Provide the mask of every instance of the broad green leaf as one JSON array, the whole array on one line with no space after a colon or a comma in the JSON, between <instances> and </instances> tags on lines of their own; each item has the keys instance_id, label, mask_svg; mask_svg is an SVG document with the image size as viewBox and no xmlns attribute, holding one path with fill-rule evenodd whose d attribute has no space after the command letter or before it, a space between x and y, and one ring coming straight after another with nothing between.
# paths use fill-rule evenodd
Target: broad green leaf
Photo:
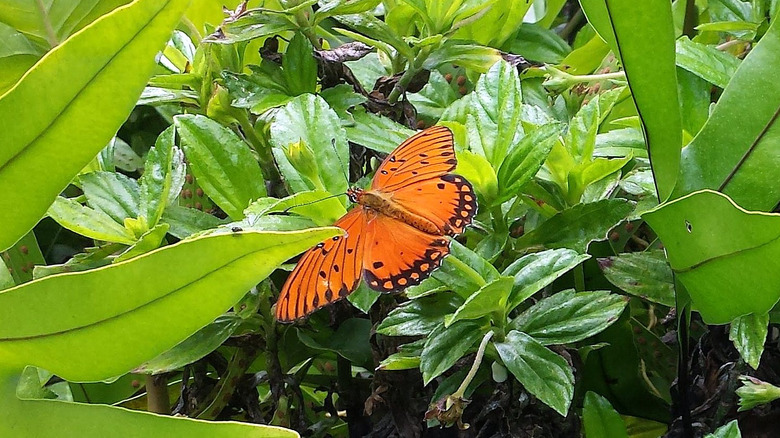
<instances>
[{"instance_id":1,"label":"broad green leaf","mask_svg":"<svg viewBox=\"0 0 780 438\"><path fill-rule=\"evenodd\" d=\"M363 95L356 92L351 84L339 84L334 87L323 89L319 94L339 116L343 122L352 124L354 120L348 110L361 104L366 102L367 98Z\"/></svg>"},{"instance_id":2,"label":"broad green leaf","mask_svg":"<svg viewBox=\"0 0 780 438\"><path fill-rule=\"evenodd\" d=\"M617 320L627 304L627 298L620 295L611 294L607 291L583 292L578 293L571 290L559 292L547 298L541 300L515 318L510 324L512 328L523 332L545 345L573 343L585 339L602 331Z\"/></svg>"},{"instance_id":3,"label":"broad green leaf","mask_svg":"<svg viewBox=\"0 0 780 438\"><path fill-rule=\"evenodd\" d=\"M435 70L430 73L428 83L417 93L408 93L407 98L414 106L420 116L428 118L432 120L438 120L442 115L446 108L458 100L455 91L442 74Z\"/></svg>"},{"instance_id":4,"label":"broad green leaf","mask_svg":"<svg viewBox=\"0 0 780 438\"><path fill-rule=\"evenodd\" d=\"M567 54L571 52L571 48L566 41L561 38L552 30L542 27L537 24L523 23L517 31L509 47L509 53L518 54L530 60L552 64L557 64L561 63Z\"/></svg>"},{"instance_id":5,"label":"broad green leaf","mask_svg":"<svg viewBox=\"0 0 780 438\"><path fill-rule=\"evenodd\" d=\"M478 11L476 20L470 19L457 31L456 36L473 40L488 46L501 48L512 36L523 22L523 19L531 6L531 2L519 2L511 0L496 0L487 2L471 2L489 7ZM448 3L434 2L441 5L446 5Z\"/></svg>"},{"instance_id":6,"label":"broad green leaf","mask_svg":"<svg viewBox=\"0 0 780 438\"><path fill-rule=\"evenodd\" d=\"M365 282L361 282L357 289L347 296L347 300L354 306L364 313L368 314L374 303L378 300L382 293L374 290L367 286Z\"/></svg>"},{"instance_id":7,"label":"broad green leaf","mask_svg":"<svg viewBox=\"0 0 780 438\"><path fill-rule=\"evenodd\" d=\"M541 245L547 248L570 248L585 254L588 244L593 241L605 239L609 230L615 225L627 217L633 209L633 204L623 199L607 199L586 204L579 204L558 213L518 239L515 244L516 248L525 248L536 245Z\"/></svg>"},{"instance_id":8,"label":"broad green leaf","mask_svg":"<svg viewBox=\"0 0 780 438\"><path fill-rule=\"evenodd\" d=\"M592 391L588 391L585 396L583 411L583 425L585 433L585 438L598 438L603 437L628 438L629 436L626 429L626 425L618 413L616 412L607 399Z\"/></svg>"},{"instance_id":9,"label":"broad green leaf","mask_svg":"<svg viewBox=\"0 0 780 438\"><path fill-rule=\"evenodd\" d=\"M682 37L676 41L676 62L678 66L721 88L725 88L736 71L740 64L740 60L727 52L721 51L714 47L689 40L687 37Z\"/></svg>"},{"instance_id":10,"label":"broad green leaf","mask_svg":"<svg viewBox=\"0 0 780 438\"><path fill-rule=\"evenodd\" d=\"M712 433L705 436L705 438L740 438L742 437L737 420L732 420L732 421L723 426L720 427Z\"/></svg>"},{"instance_id":11,"label":"broad green leaf","mask_svg":"<svg viewBox=\"0 0 780 438\"><path fill-rule=\"evenodd\" d=\"M494 48L461 41L448 40L431 53L429 57L425 60L424 68L432 70L445 65L454 63L461 67L469 69L481 73L487 72L497 61L501 60L501 52Z\"/></svg>"},{"instance_id":12,"label":"broad green leaf","mask_svg":"<svg viewBox=\"0 0 780 438\"><path fill-rule=\"evenodd\" d=\"M693 136L697 135L708 119L711 101L711 95L712 87L710 83L693 73L678 67L678 88L680 96L680 101L684 132L683 137L684 143L689 143Z\"/></svg>"},{"instance_id":13,"label":"broad green leaf","mask_svg":"<svg viewBox=\"0 0 780 438\"><path fill-rule=\"evenodd\" d=\"M562 65L570 66L567 72L574 75L579 75L590 74L599 67L604 59L610 52L610 48L598 35L594 35L586 44L571 51L561 62Z\"/></svg>"},{"instance_id":14,"label":"broad green leaf","mask_svg":"<svg viewBox=\"0 0 780 438\"><path fill-rule=\"evenodd\" d=\"M84 206L72 199L57 197L48 210L48 215L63 227L81 235L97 240L127 244L132 245L136 240L134 234L117 222L101 210L97 210Z\"/></svg>"},{"instance_id":15,"label":"broad green leaf","mask_svg":"<svg viewBox=\"0 0 780 438\"><path fill-rule=\"evenodd\" d=\"M183 435L192 438L232 438L238 436L249 438L295 438L299 436L296 432L278 427L236 422L213 423L181 417L164 416L105 405L89 405L49 400L20 400L16 395L18 372L5 369L0 374L0 395L0 435L5 436L53 437L72 438L100 438L108 436L119 438L133 438L137 437L162 438Z\"/></svg>"},{"instance_id":16,"label":"broad green leaf","mask_svg":"<svg viewBox=\"0 0 780 438\"><path fill-rule=\"evenodd\" d=\"M624 88L616 88L605 92L592 99L579 110L572 119L569 125L566 133L564 142L576 163L581 163L590 161L595 148L596 136L600 126L617 102L620 97L624 92Z\"/></svg>"},{"instance_id":17,"label":"broad green leaf","mask_svg":"<svg viewBox=\"0 0 780 438\"><path fill-rule=\"evenodd\" d=\"M473 93L471 114L468 119L467 125L469 142L469 149L484 156L491 164L494 169L498 169L508 152L515 147L523 133L520 128L521 108L521 86L517 71L514 67L503 60L494 64L488 72L480 77Z\"/></svg>"},{"instance_id":18,"label":"broad green leaf","mask_svg":"<svg viewBox=\"0 0 780 438\"><path fill-rule=\"evenodd\" d=\"M298 330L298 337L304 344L311 348L319 350L335 352L359 366L368 366L371 362L372 357L371 348L369 341L371 327L371 323L368 319L356 318L350 318L342 323L335 332L328 330L317 333L305 332L302 330Z\"/></svg>"},{"instance_id":19,"label":"broad green leaf","mask_svg":"<svg viewBox=\"0 0 780 438\"><path fill-rule=\"evenodd\" d=\"M327 198L331 195L327 192L315 190L311 191L299 192L282 199L272 198L261 198L252 204L243 212L250 220L252 216L261 216L276 212L284 213L288 212L306 217L310 219L319 226L324 226L331 225L347 212L343 205L339 202L337 198Z\"/></svg>"},{"instance_id":20,"label":"broad green leaf","mask_svg":"<svg viewBox=\"0 0 780 438\"><path fill-rule=\"evenodd\" d=\"M590 257L586 254L579 254L572 249L560 248L529 254L515 261L503 271L502 275L514 276L514 283L512 293L508 299L507 310L512 310L532 295L546 286Z\"/></svg>"},{"instance_id":21,"label":"broad green leaf","mask_svg":"<svg viewBox=\"0 0 780 438\"><path fill-rule=\"evenodd\" d=\"M242 319L232 314L226 314L219 317L213 322L179 343L171 349L144 363L133 370L134 373L157 374L174 371L188 364L195 362L218 348L236 329L241 324Z\"/></svg>"},{"instance_id":22,"label":"broad green leaf","mask_svg":"<svg viewBox=\"0 0 780 438\"><path fill-rule=\"evenodd\" d=\"M0 199L0 248L7 249L38 222L55 198L81 169L108 143L132 109L155 65L154 57L178 21L188 0L157 1L138 0L100 18L55 48L31 69L10 90L0 97L0 129L3 133L4 146L0 152L0 191L6 194ZM29 179L29 175L45 174L46 178Z\"/></svg>"},{"instance_id":23,"label":"broad green leaf","mask_svg":"<svg viewBox=\"0 0 780 438\"><path fill-rule=\"evenodd\" d=\"M36 46L22 33L10 26L4 23L0 20L0 41L5 42L0 49L0 96L9 89L38 59L42 52L42 49Z\"/></svg>"},{"instance_id":24,"label":"broad green leaf","mask_svg":"<svg viewBox=\"0 0 780 438\"><path fill-rule=\"evenodd\" d=\"M317 189L326 191L332 194L345 193L348 187L349 156L347 138L337 115L321 97L310 94L305 94L295 98L277 112L271 127L271 142L273 146L273 153L281 172L290 188L295 192ZM313 153L313 159L307 159L305 163L292 163L284 150L299 142ZM296 168L307 164L313 168L312 175L304 175L302 169Z\"/></svg>"},{"instance_id":25,"label":"broad green leaf","mask_svg":"<svg viewBox=\"0 0 780 438\"><path fill-rule=\"evenodd\" d=\"M562 416L566 416L574 393L574 377L570 367L564 358L553 352L526 334L512 329L502 342L495 342L495 346L506 368L517 378L527 391L552 408Z\"/></svg>"},{"instance_id":26,"label":"broad green leaf","mask_svg":"<svg viewBox=\"0 0 780 438\"><path fill-rule=\"evenodd\" d=\"M345 127L347 138L349 141L382 153L390 153L401 143L409 137L415 134L415 131L395 122L388 118L367 112L361 107L357 107L352 114L355 122L353 125ZM381 136L376 134L381 132Z\"/></svg>"},{"instance_id":27,"label":"broad green leaf","mask_svg":"<svg viewBox=\"0 0 780 438\"><path fill-rule=\"evenodd\" d=\"M399 346L397 353L393 353L381 362L377 369L386 370L391 370L414 369L419 368L420 362L420 356L426 339L419 339L419 340Z\"/></svg>"},{"instance_id":28,"label":"broad green leaf","mask_svg":"<svg viewBox=\"0 0 780 438\"><path fill-rule=\"evenodd\" d=\"M780 218L777 214L745 211L726 195L708 189L682 197L646 213L643 217L658 235L664 244L671 267L690 295L694 309L699 311L703 319L710 324L725 324L740 316L752 313L765 314L780 300L780 268L777 255L780 251Z\"/></svg>"},{"instance_id":29,"label":"broad green leaf","mask_svg":"<svg viewBox=\"0 0 780 438\"><path fill-rule=\"evenodd\" d=\"M505 319L504 312L507 300L511 291L514 279L511 277L501 277L491 282L486 284L474 293L451 315L445 318L445 328L447 328L457 321L478 319L492 314L496 314L496 318L504 319L496 322L503 325Z\"/></svg>"},{"instance_id":30,"label":"broad green leaf","mask_svg":"<svg viewBox=\"0 0 780 438\"><path fill-rule=\"evenodd\" d=\"M486 260L465 246L454 240L450 244L450 254L444 258L440 267L432 273L432 277L448 286L453 291L466 298L487 283L496 279L500 276L495 267Z\"/></svg>"},{"instance_id":31,"label":"broad green leaf","mask_svg":"<svg viewBox=\"0 0 780 438\"><path fill-rule=\"evenodd\" d=\"M723 192L745 209L771 211L780 199L780 188L767 174L780 166L777 150L780 129L775 122L780 108L780 84L772 79L773 71L772 63L780 54L780 27L775 20L760 41L749 53L715 105L708 121L691 143L683 149L679 181L674 193L676 197L707 188ZM739 120L735 121L734 114L740 114ZM734 128L738 122L739 129Z\"/></svg>"},{"instance_id":32,"label":"broad green leaf","mask_svg":"<svg viewBox=\"0 0 780 438\"><path fill-rule=\"evenodd\" d=\"M605 258L598 259L599 264L607 280L614 285L628 293L649 301L671 307L675 307L675 293L673 276L665 255L662 250L651 250L645 252L625 253Z\"/></svg>"},{"instance_id":33,"label":"broad green leaf","mask_svg":"<svg viewBox=\"0 0 780 438\"><path fill-rule=\"evenodd\" d=\"M500 165L498 170L499 196L493 203L502 203L518 195L521 188L534 177L543 164L556 141L558 141L561 133L561 125L557 123L551 123L539 127L526 135L510 150L508 155Z\"/></svg>"},{"instance_id":34,"label":"broad green leaf","mask_svg":"<svg viewBox=\"0 0 780 438\"><path fill-rule=\"evenodd\" d=\"M635 156L634 157L648 158L647 157L643 134L640 130L632 128L624 128L620 129L616 129L603 133L597 134L593 156L598 157Z\"/></svg>"},{"instance_id":35,"label":"broad green leaf","mask_svg":"<svg viewBox=\"0 0 780 438\"><path fill-rule=\"evenodd\" d=\"M475 345L484 334L484 330L478 323L469 321L462 321L445 328L443 322L428 334L421 356L420 369L422 371L424 386L450 368Z\"/></svg>"},{"instance_id":36,"label":"broad green leaf","mask_svg":"<svg viewBox=\"0 0 780 438\"><path fill-rule=\"evenodd\" d=\"M198 115L178 115L173 120L189 163L189 167L199 184L213 201L233 219L243 218L243 210L254 200L266 194L262 173L248 145L229 129L204 116Z\"/></svg>"},{"instance_id":37,"label":"broad green leaf","mask_svg":"<svg viewBox=\"0 0 780 438\"><path fill-rule=\"evenodd\" d=\"M150 229L140 236L135 244L119 255L113 262L116 263L126 260L151 251L158 248L163 244L165 236L170 228L170 225L165 223L161 223Z\"/></svg>"},{"instance_id":38,"label":"broad green leaf","mask_svg":"<svg viewBox=\"0 0 780 438\"><path fill-rule=\"evenodd\" d=\"M682 124L678 100L675 58L674 30L670 3L664 0L655 0L641 3L607 0L606 5L608 15L614 30L616 53L621 59L633 97L641 119L647 143L660 200L668 199L675 185L680 167L680 150L682 146Z\"/></svg>"},{"instance_id":39,"label":"broad green leaf","mask_svg":"<svg viewBox=\"0 0 780 438\"><path fill-rule=\"evenodd\" d=\"M139 215L140 194L138 183L134 180L120 173L100 171L81 175L79 181L89 206L108 215L119 223L123 223L125 219L134 218Z\"/></svg>"},{"instance_id":40,"label":"broad green leaf","mask_svg":"<svg viewBox=\"0 0 780 438\"><path fill-rule=\"evenodd\" d=\"M376 329L377 333L389 336L420 336L427 335L443 321L445 315L453 312L463 303L463 299L456 294L448 293L441 293L408 301L390 312Z\"/></svg>"},{"instance_id":41,"label":"broad green leaf","mask_svg":"<svg viewBox=\"0 0 780 438\"><path fill-rule=\"evenodd\" d=\"M743 359L754 369L758 369L767 336L769 323L769 314L751 314L749 315L741 316L732 321L730 327L729 338L734 344Z\"/></svg>"},{"instance_id":42,"label":"broad green leaf","mask_svg":"<svg viewBox=\"0 0 780 438\"><path fill-rule=\"evenodd\" d=\"M167 207L163 214L162 221L170 225L169 233L178 238L183 239L199 232L216 227L225 222L214 216L194 208L190 208L172 205Z\"/></svg>"},{"instance_id":43,"label":"broad green leaf","mask_svg":"<svg viewBox=\"0 0 780 438\"><path fill-rule=\"evenodd\" d=\"M24 365L31 364L47 369L70 381L96 381L119 375L169 349L213 320L242 297L253 286L268 275L284 261L336 233L337 229L329 228L286 233L276 232L242 232L207 236L171 245L127 261L88 271L45 277L0 293L0 356L5 364L21 369ZM184 302L188 312L179 312Z\"/></svg>"},{"instance_id":44,"label":"broad green leaf","mask_svg":"<svg viewBox=\"0 0 780 438\"><path fill-rule=\"evenodd\" d=\"M493 204L498 195L499 187L496 172L484 156L467 150L456 152L458 163L455 172L464 177L472 183L477 194L489 205Z\"/></svg>"},{"instance_id":45,"label":"broad green leaf","mask_svg":"<svg viewBox=\"0 0 780 438\"><path fill-rule=\"evenodd\" d=\"M48 50L61 43L69 36L94 20L110 11L118 6L129 3L129 0L87 0L76 2L47 1L42 3L19 0L5 1L6 5L0 12L0 21L17 29L39 48L44 50Z\"/></svg>"},{"instance_id":46,"label":"broad green leaf","mask_svg":"<svg viewBox=\"0 0 780 438\"><path fill-rule=\"evenodd\" d=\"M315 92L317 83L317 63L313 55L313 47L307 38L301 32L296 32L289 44L287 49L282 58L282 64L285 74L285 79L289 90L291 94L296 95Z\"/></svg>"},{"instance_id":47,"label":"broad green leaf","mask_svg":"<svg viewBox=\"0 0 780 438\"><path fill-rule=\"evenodd\" d=\"M414 59L414 53L409 45L386 24L368 12L363 13L337 16L338 21L348 26L352 29L366 36L375 41L382 42L378 47L390 55L387 47L391 47L406 58L410 59ZM334 29L344 35L355 37L354 32L350 32L339 28ZM361 41L365 43L373 46L372 41Z\"/></svg>"},{"instance_id":48,"label":"broad green leaf","mask_svg":"<svg viewBox=\"0 0 780 438\"><path fill-rule=\"evenodd\" d=\"M315 23L327 17L341 15L353 14L365 12L372 10L380 3L380 0L319 0L320 7L315 14Z\"/></svg>"},{"instance_id":49,"label":"broad green leaf","mask_svg":"<svg viewBox=\"0 0 780 438\"><path fill-rule=\"evenodd\" d=\"M232 44L238 42L271 36L288 31L294 30L298 27L287 14L275 13L270 13L260 10L245 15L237 20L228 23L220 27L221 32L216 32L203 40L204 43Z\"/></svg>"},{"instance_id":50,"label":"broad green leaf","mask_svg":"<svg viewBox=\"0 0 780 438\"><path fill-rule=\"evenodd\" d=\"M140 193L139 206L140 214L145 217L148 226L152 228L157 224L171 198L171 192L178 194L184 181L184 158L182 152L174 146L175 131L172 126L161 133L153 147L148 152L143 174L139 181L139 189Z\"/></svg>"},{"instance_id":51,"label":"broad green leaf","mask_svg":"<svg viewBox=\"0 0 780 438\"><path fill-rule=\"evenodd\" d=\"M0 257L0 291L14 286L15 284L13 277L11 273L6 265L5 261Z\"/></svg>"}]
</instances>

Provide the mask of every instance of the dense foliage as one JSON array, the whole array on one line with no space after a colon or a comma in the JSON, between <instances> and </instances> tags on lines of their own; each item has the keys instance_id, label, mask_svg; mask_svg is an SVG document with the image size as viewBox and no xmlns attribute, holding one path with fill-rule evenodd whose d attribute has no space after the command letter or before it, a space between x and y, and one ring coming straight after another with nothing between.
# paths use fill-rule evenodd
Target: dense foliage
<instances>
[{"instance_id":1,"label":"dense foliage","mask_svg":"<svg viewBox=\"0 0 780 438\"><path fill-rule=\"evenodd\" d=\"M0 3L0 241L1 250L0 303L0 436L209 436L309 436L548 436L625 437L757 435L771 430L780 397L775 305L780 298L779 191L775 182L780 84L775 78L780 42L775 0L520 1L502 0L277 0L234 2L222 12L221 1L56 1ZM350 208L344 194L350 186L366 187L383 156L420 128L446 125L454 133L459 173L473 183L480 208L472 226L451 242L451 252L429 278L399 294L380 294L363 285L344 300L293 324L278 324L271 309L297 254L340 231L330 226ZM143 414L138 411L237 422L217 423Z\"/></svg>"}]
</instances>

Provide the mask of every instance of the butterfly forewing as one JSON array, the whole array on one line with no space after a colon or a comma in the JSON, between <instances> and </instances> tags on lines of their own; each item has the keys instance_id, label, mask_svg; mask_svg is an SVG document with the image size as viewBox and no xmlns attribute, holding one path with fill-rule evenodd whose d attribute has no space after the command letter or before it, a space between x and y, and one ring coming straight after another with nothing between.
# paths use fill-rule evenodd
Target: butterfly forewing
<instances>
[{"instance_id":1,"label":"butterfly forewing","mask_svg":"<svg viewBox=\"0 0 780 438\"><path fill-rule=\"evenodd\" d=\"M447 238L423 232L403 222L382 215L378 215L368 222L366 229L367 238L363 264L364 278L370 288L384 292L397 291L418 283L428 276L432 270L439 266L442 258L449 253L449 242Z\"/></svg>"},{"instance_id":2,"label":"butterfly forewing","mask_svg":"<svg viewBox=\"0 0 780 438\"><path fill-rule=\"evenodd\" d=\"M446 127L437 126L425 130L411 137L405 141L390 154L386 158L378 168L372 182L372 189L389 192L410 186L418 182L439 177L453 170L457 163L454 150L452 132Z\"/></svg>"},{"instance_id":3,"label":"butterfly forewing","mask_svg":"<svg viewBox=\"0 0 780 438\"><path fill-rule=\"evenodd\" d=\"M361 208L354 208L333 225L345 230L346 234L329 239L308 250L301 258L283 286L276 307L276 318L281 321L291 321L304 317L320 307L343 298L356 288L361 276L366 223L366 217Z\"/></svg>"},{"instance_id":4,"label":"butterfly forewing","mask_svg":"<svg viewBox=\"0 0 780 438\"><path fill-rule=\"evenodd\" d=\"M409 211L425 218L432 222L446 235L453 235L461 233L468 224L470 224L477 210L477 204L476 195L470 183L461 176L453 174L445 174L445 175L400 188L393 193L393 200Z\"/></svg>"}]
</instances>

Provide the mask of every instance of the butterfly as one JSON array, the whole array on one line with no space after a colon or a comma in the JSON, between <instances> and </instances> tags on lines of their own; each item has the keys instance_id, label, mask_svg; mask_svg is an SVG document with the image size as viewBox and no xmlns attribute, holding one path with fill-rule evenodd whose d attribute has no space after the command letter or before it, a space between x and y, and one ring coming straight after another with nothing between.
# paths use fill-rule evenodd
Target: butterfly
<instances>
[{"instance_id":1,"label":"butterfly","mask_svg":"<svg viewBox=\"0 0 780 438\"><path fill-rule=\"evenodd\" d=\"M371 289L383 292L393 292L418 284L440 265L442 258L449 253L449 237L461 233L471 222L477 210L477 200L472 186L464 177L451 173L457 164L452 133L447 127L435 126L410 137L387 156L378 168L368 190L352 188L347 191L348 199L357 205L334 223L346 233L319 243L304 254L285 282L276 305L276 319L287 322L299 319L328 304L344 298L358 287L362 278Z\"/></svg>"}]
</instances>

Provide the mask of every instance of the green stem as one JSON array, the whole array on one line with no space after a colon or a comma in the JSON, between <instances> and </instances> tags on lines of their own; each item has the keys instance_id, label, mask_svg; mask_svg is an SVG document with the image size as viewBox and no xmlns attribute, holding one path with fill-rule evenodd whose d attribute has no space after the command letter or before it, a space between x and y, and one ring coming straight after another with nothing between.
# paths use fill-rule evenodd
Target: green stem
<instances>
[{"instance_id":1,"label":"green stem","mask_svg":"<svg viewBox=\"0 0 780 438\"><path fill-rule=\"evenodd\" d=\"M451 394L453 398L464 398L465 391L474 378L482 362L485 350L489 341L493 335L493 331L489 330L483 337L478 349L477 353L471 368L463 381L455 393Z\"/></svg>"},{"instance_id":2,"label":"green stem","mask_svg":"<svg viewBox=\"0 0 780 438\"><path fill-rule=\"evenodd\" d=\"M434 46L424 46L417 54L414 59L409 61L409 68L404 73L396 84L388 97L388 102L392 104L396 103L401 96L406 90L409 84L412 80L422 69L424 63L432 51Z\"/></svg>"},{"instance_id":3,"label":"green stem","mask_svg":"<svg viewBox=\"0 0 780 438\"><path fill-rule=\"evenodd\" d=\"M146 375L145 384L147 399L147 411L159 414L170 415L169 395L168 391L167 380L163 375Z\"/></svg>"},{"instance_id":4,"label":"green stem","mask_svg":"<svg viewBox=\"0 0 780 438\"><path fill-rule=\"evenodd\" d=\"M584 291L585 289L584 269L582 264L578 264L574 269L574 273L575 291Z\"/></svg>"},{"instance_id":5,"label":"green stem","mask_svg":"<svg viewBox=\"0 0 780 438\"><path fill-rule=\"evenodd\" d=\"M499 233L503 233L508 232L508 227L506 223L502 209L500 204L491 207L491 215L493 220L494 230Z\"/></svg>"},{"instance_id":6,"label":"green stem","mask_svg":"<svg viewBox=\"0 0 780 438\"><path fill-rule=\"evenodd\" d=\"M315 50L319 50L323 49L320 42L312 28L312 24L310 23L308 18L304 9L298 9L295 13L295 19L298 26L303 35L307 37L311 43ZM310 17L313 12L310 7L305 9L308 10Z\"/></svg>"}]
</instances>

